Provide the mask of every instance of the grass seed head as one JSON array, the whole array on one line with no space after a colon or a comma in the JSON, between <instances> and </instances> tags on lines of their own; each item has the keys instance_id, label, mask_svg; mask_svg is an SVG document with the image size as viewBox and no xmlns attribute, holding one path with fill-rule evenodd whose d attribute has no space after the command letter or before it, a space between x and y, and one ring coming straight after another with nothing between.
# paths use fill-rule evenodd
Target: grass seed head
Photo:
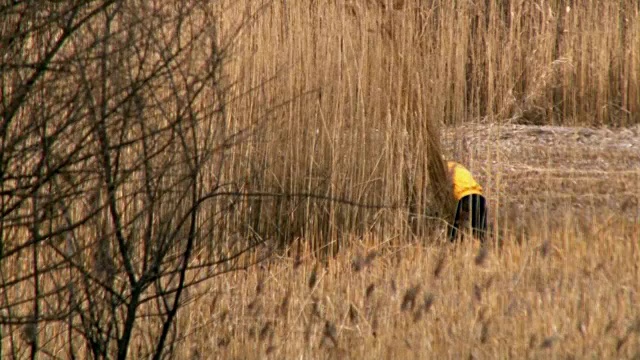
<instances>
[{"instance_id":1,"label":"grass seed head","mask_svg":"<svg viewBox=\"0 0 640 360\"><path fill-rule=\"evenodd\" d=\"M267 337L273 333L272 326L272 322L270 321L266 321L261 330L259 334L259 340L261 341L263 341L268 338Z\"/></svg>"},{"instance_id":2,"label":"grass seed head","mask_svg":"<svg viewBox=\"0 0 640 360\"><path fill-rule=\"evenodd\" d=\"M549 254L551 250L551 242L547 240L541 245L539 250L541 255L546 258Z\"/></svg>"},{"instance_id":3,"label":"grass seed head","mask_svg":"<svg viewBox=\"0 0 640 360\"><path fill-rule=\"evenodd\" d=\"M338 336L336 327L331 321L327 320L325 323L325 325L323 333L323 340L326 339L330 340L333 345L336 346L338 345L337 335Z\"/></svg>"},{"instance_id":4,"label":"grass seed head","mask_svg":"<svg viewBox=\"0 0 640 360\"><path fill-rule=\"evenodd\" d=\"M473 292L475 300L479 302L482 300L482 291L481 287L476 284L474 284L473 287Z\"/></svg>"},{"instance_id":5,"label":"grass seed head","mask_svg":"<svg viewBox=\"0 0 640 360\"><path fill-rule=\"evenodd\" d=\"M287 291L278 309L278 314L281 316L283 316L287 314L290 301L290 291Z\"/></svg>"},{"instance_id":6,"label":"grass seed head","mask_svg":"<svg viewBox=\"0 0 640 360\"><path fill-rule=\"evenodd\" d=\"M424 296L423 307L424 311L427 312L431 309L435 300L435 296L434 295L430 293L426 293Z\"/></svg>"},{"instance_id":7,"label":"grass seed head","mask_svg":"<svg viewBox=\"0 0 640 360\"><path fill-rule=\"evenodd\" d=\"M364 261L365 261L365 265L369 265L374 261L377 256L377 252L375 250L371 250L367 255Z\"/></svg>"},{"instance_id":8,"label":"grass seed head","mask_svg":"<svg viewBox=\"0 0 640 360\"><path fill-rule=\"evenodd\" d=\"M446 259L444 253L442 253L439 257L434 268L433 275L434 273L434 278L438 278L441 274L445 266Z\"/></svg>"},{"instance_id":9,"label":"grass seed head","mask_svg":"<svg viewBox=\"0 0 640 360\"><path fill-rule=\"evenodd\" d=\"M486 246L481 246L476 256L474 261L477 266L483 266L485 263L488 257L488 250Z\"/></svg>"},{"instance_id":10,"label":"grass seed head","mask_svg":"<svg viewBox=\"0 0 640 360\"><path fill-rule=\"evenodd\" d=\"M605 328L604 333L607 334L611 332L616 326L615 321L613 320L609 320Z\"/></svg>"},{"instance_id":11,"label":"grass seed head","mask_svg":"<svg viewBox=\"0 0 640 360\"><path fill-rule=\"evenodd\" d=\"M630 333L633 333L640 334L640 316L633 321L631 325L630 324L627 331Z\"/></svg>"},{"instance_id":12,"label":"grass seed head","mask_svg":"<svg viewBox=\"0 0 640 360\"><path fill-rule=\"evenodd\" d=\"M212 312L216 309L220 295L217 291L214 296L211 299L209 306L209 310Z\"/></svg>"},{"instance_id":13,"label":"grass seed head","mask_svg":"<svg viewBox=\"0 0 640 360\"><path fill-rule=\"evenodd\" d=\"M616 351L619 352L621 352L620 351L629 338L628 334L624 334L622 337L618 338L616 345Z\"/></svg>"},{"instance_id":14,"label":"grass seed head","mask_svg":"<svg viewBox=\"0 0 640 360\"><path fill-rule=\"evenodd\" d=\"M377 316L374 316L374 317L371 323L372 336L375 338L377 338L378 333L379 321Z\"/></svg>"},{"instance_id":15,"label":"grass seed head","mask_svg":"<svg viewBox=\"0 0 640 360\"><path fill-rule=\"evenodd\" d=\"M321 316L320 305L317 298L313 296L312 301L312 316L320 318Z\"/></svg>"},{"instance_id":16,"label":"grass seed head","mask_svg":"<svg viewBox=\"0 0 640 360\"><path fill-rule=\"evenodd\" d=\"M352 269L354 272L358 272L362 270L365 264L364 263L364 259L359 254L355 256L351 264Z\"/></svg>"},{"instance_id":17,"label":"grass seed head","mask_svg":"<svg viewBox=\"0 0 640 360\"><path fill-rule=\"evenodd\" d=\"M261 276L260 276L256 285L256 293L257 295L261 294L264 289L264 278Z\"/></svg>"},{"instance_id":18,"label":"grass seed head","mask_svg":"<svg viewBox=\"0 0 640 360\"><path fill-rule=\"evenodd\" d=\"M219 337L217 342L217 346L221 348L226 348L230 343L231 339L227 336L221 336L223 337Z\"/></svg>"},{"instance_id":19,"label":"grass seed head","mask_svg":"<svg viewBox=\"0 0 640 360\"><path fill-rule=\"evenodd\" d=\"M478 318L481 321L485 321L487 318L487 306L482 306L479 311Z\"/></svg>"},{"instance_id":20,"label":"grass seed head","mask_svg":"<svg viewBox=\"0 0 640 360\"><path fill-rule=\"evenodd\" d=\"M315 286L317 282L317 264L313 269L308 279L308 286L311 291Z\"/></svg>"},{"instance_id":21,"label":"grass seed head","mask_svg":"<svg viewBox=\"0 0 640 360\"><path fill-rule=\"evenodd\" d=\"M548 336L550 337L546 337L542 342L540 346L541 349L547 349L553 347L555 343L558 339L556 336Z\"/></svg>"},{"instance_id":22,"label":"grass seed head","mask_svg":"<svg viewBox=\"0 0 640 360\"><path fill-rule=\"evenodd\" d=\"M247 306L247 310L254 315L260 312L261 305L260 304L259 298L255 298L254 300L250 302Z\"/></svg>"},{"instance_id":23,"label":"grass seed head","mask_svg":"<svg viewBox=\"0 0 640 360\"><path fill-rule=\"evenodd\" d=\"M36 341L38 333L38 326L36 322L37 321L30 321L22 327L22 337L24 341L28 344L32 344Z\"/></svg>"},{"instance_id":24,"label":"grass seed head","mask_svg":"<svg viewBox=\"0 0 640 360\"><path fill-rule=\"evenodd\" d=\"M487 321L484 321L482 325L480 337L480 342L483 344L487 343L489 336L489 325Z\"/></svg>"},{"instance_id":25,"label":"grass seed head","mask_svg":"<svg viewBox=\"0 0 640 360\"><path fill-rule=\"evenodd\" d=\"M411 310L415 307L415 303L417 295L419 294L421 287L419 284L412 287L405 292L401 305L401 309L402 311Z\"/></svg>"},{"instance_id":26,"label":"grass seed head","mask_svg":"<svg viewBox=\"0 0 640 360\"><path fill-rule=\"evenodd\" d=\"M434 300L434 296L430 293L425 293L422 305L418 307L414 313L414 323L417 322L422 319L423 315L429 312Z\"/></svg>"},{"instance_id":27,"label":"grass seed head","mask_svg":"<svg viewBox=\"0 0 640 360\"><path fill-rule=\"evenodd\" d=\"M309 343L311 339L311 335L313 330L313 322L310 321L306 323L305 329L303 334L303 338L305 342L305 343Z\"/></svg>"},{"instance_id":28,"label":"grass seed head","mask_svg":"<svg viewBox=\"0 0 640 360\"><path fill-rule=\"evenodd\" d=\"M357 323L358 321L359 314L357 310L352 303L349 307L348 314L349 318L352 323Z\"/></svg>"},{"instance_id":29,"label":"grass seed head","mask_svg":"<svg viewBox=\"0 0 640 360\"><path fill-rule=\"evenodd\" d=\"M413 318L413 322L415 323L419 322L422 318L423 314L423 311L421 307L419 307L415 312L414 310Z\"/></svg>"},{"instance_id":30,"label":"grass seed head","mask_svg":"<svg viewBox=\"0 0 640 360\"><path fill-rule=\"evenodd\" d=\"M375 285L376 284L372 283L366 288L365 295L365 299L367 299L368 300L373 293L375 289Z\"/></svg>"},{"instance_id":31,"label":"grass seed head","mask_svg":"<svg viewBox=\"0 0 640 360\"><path fill-rule=\"evenodd\" d=\"M495 276L491 275L486 281L484 285L484 289L485 291L489 289L493 283L495 279Z\"/></svg>"}]
</instances>

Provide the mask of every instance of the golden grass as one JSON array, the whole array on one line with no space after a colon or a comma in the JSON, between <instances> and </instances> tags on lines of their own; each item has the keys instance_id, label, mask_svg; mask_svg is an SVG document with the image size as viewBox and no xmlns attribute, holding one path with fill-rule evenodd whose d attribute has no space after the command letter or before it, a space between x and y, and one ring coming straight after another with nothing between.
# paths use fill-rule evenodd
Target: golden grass
<instances>
[{"instance_id":1,"label":"golden grass","mask_svg":"<svg viewBox=\"0 0 640 360\"><path fill-rule=\"evenodd\" d=\"M622 125L639 122L638 75L640 67L639 10L634 2L590 2L578 8L567 8L563 2L444 2L391 1L311 2L272 2L244 31L229 77L241 79L239 92L262 85L256 96L241 100L230 114L230 124L240 127L260 119L269 105L287 102L266 123L264 138L237 148L237 155L260 160L252 168L237 160L233 174L246 174L248 188L273 188L283 191L308 191L373 203L413 205L412 212L429 214L434 194L429 171L440 150L458 146L458 138L440 145L440 125L472 121L583 125ZM503 169L495 165L511 159L485 140L483 157L467 148L466 161L482 173L503 212L497 212L504 245L483 255L471 241L451 249L436 232L410 241L410 221L405 212L379 211L371 212L308 200L280 210L262 202L262 222L281 221L291 233L283 244L299 238L312 244L348 244L324 267L307 251L300 266L294 258L279 258L263 266L206 283L178 320L185 337L179 353L200 358L417 358L630 357L638 355L638 328L637 289L640 282L637 213L631 212L631 221L601 207L600 214L609 221L584 219L570 201L557 210L542 196L529 203L531 212L515 213L519 181L502 181ZM553 177L534 175L527 184L547 189ZM577 157L569 147L555 158L558 164ZM256 8L254 2L238 6L246 15ZM497 195L508 192L509 200ZM528 147L518 149L526 156Z\"/></svg>"},{"instance_id":2,"label":"golden grass","mask_svg":"<svg viewBox=\"0 0 640 360\"><path fill-rule=\"evenodd\" d=\"M258 138L237 148L225 173L232 179L246 178L246 188L290 192L311 192L369 203L405 206L418 215L442 215L437 184L443 181L442 174L432 167L441 146L439 136L440 125L470 122L624 126L640 121L640 9L635 1L591 1L572 7L564 1L375 1L355 0L346 2L278 1L263 4L250 1L233 3L221 10L224 27L222 38L240 23L246 22L226 70L230 78L239 80L235 91L239 94L258 88L229 107L229 124L237 129L258 123L263 131ZM343 233L376 230L385 236L410 235L421 229L407 213L365 210L310 200L291 203L255 202L246 213L263 233L280 233L278 242L285 244L300 236L314 242L340 244Z\"/></svg>"},{"instance_id":3,"label":"golden grass","mask_svg":"<svg viewBox=\"0 0 640 360\"><path fill-rule=\"evenodd\" d=\"M593 194L592 187L606 188L619 172L602 169L603 180L591 174L589 187L574 187L571 175L553 176L544 166L564 164L587 154L569 146L554 154L545 145L532 149L523 143L501 150L490 135L460 151L460 136L440 139L442 126L469 122L623 126L640 122L640 9L635 1L588 1L570 9L564 1L318 1L277 1L264 4L249 0L218 2L222 41L242 23L242 30L230 50L225 75L234 82L226 121L228 134L250 127L257 134L232 149L221 172L210 175L223 182L232 181L245 191L308 192L366 203L404 206L405 211L371 210L308 199L288 202L253 200L230 215L230 221L269 237L285 250L297 241L305 243L301 266L292 258L277 258L265 265L214 279L189 290L190 304L179 313L179 357L221 358L470 357L480 358L569 357L624 358L638 356L639 231L637 210L590 204L606 221L587 219L577 202L556 202L560 186L568 197ZM412 225L412 216L441 215L438 185L445 179L437 167L441 150L464 158L488 188L497 231L503 235L503 248L492 245L485 254L472 241L454 247L444 243L440 231L421 233ZM638 168L612 182L637 204ZM44 348L62 349L64 329L43 325ZM156 322L139 324L130 350L133 357L147 334L158 330ZM511 151L539 162L532 173L513 165ZM321 249L334 256L316 262L312 249ZM526 214L515 205L526 198ZM18 259L19 266L30 268L29 259ZM523 182L530 197L519 196Z\"/></svg>"},{"instance_id":4,"label":"golden grass","mask_svg":"<svg viewBox=\"0 0 640 360\"><path fill-rule=\"evenodd\" d=\"M639 355L640 337L640 312L637 306L640 254L638 239L639 224L619 222L597 233L583 233L567 227L553 232L546 238L534 235L518 245L515 236L508 236L502 248L490 247L485 253L474 243L468 242L452 247L440 245L428 246L416 243L401 246L372 237L352 240L353 246L322 267L307 253L299 267L287 259L277 259L258 268L214 280L198 288L199 297L182 312L179 323L186 336L179 350L181 355L203 358L385 358L397 357L418 358L537 358L541 357L610 358L628 358Z\"/></svg>"},{"instance_id":5,"label":"golden grass","mask_svg":"<svg viewBox=\"0 0 640 360\"><path fill-rule=\"evenodd\" d=\"M567 213L561 226L524 237L516 232L505 234L501 248L494 241L482 249L477 242L468 241L453 246L440 237L437 243L425 238L418 242L402 242L397 238L382 238L373 234L349 239L350 246L328 261L319 261L312 252L305 250L296 257L276 257L250 269L215 278L191 288L186 295L187 304L177 318L178 340L175 356L182 358L209 359L306 358L468 358L594 358L634 358L640 355L640 310L637 305L640 279L640 223L617 218L607 223L578 224L573 214ZM40 331L43 349L51 353L65 350L65 325L43 324ZM134 359L149 351L146 335L157 333L159 325L152 318L137 325L129 354ZM87 356L85 347L76 346L77 356ZM21 335L27 330L15 327Z\"/></svg>"}]
</instances>

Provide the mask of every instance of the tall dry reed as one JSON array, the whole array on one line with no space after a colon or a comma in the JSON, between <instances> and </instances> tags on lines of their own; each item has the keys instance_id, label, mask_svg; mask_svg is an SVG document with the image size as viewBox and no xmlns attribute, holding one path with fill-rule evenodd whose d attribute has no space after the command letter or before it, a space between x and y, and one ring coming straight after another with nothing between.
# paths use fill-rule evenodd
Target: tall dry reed
<instances>
[{"instance_id":1,"label":"tall dry reed","mask_svg":"<svg viewBox=\"0 0 640 360\"><path fill-rule=\"evenodd\" d=\"M342 232L356 232L375 228L388 236L421 231L425 214L443 216L443 204L436 189L445 182L444 173L433 166L440 158L438 131L440 125L480 121L580 125L627 125L640 121L640 5L633 1L589 1L578 5L568 1L377 1L321 2L312 1L236 2L223 10L227 32L241 22L245 24L227 70L230 79L237 79L236 94L251 93L230 106L229 122L238 129L254 123L260 126L259 136L238 148L229 176L247 178L246 188L292 193L303 192L350 199L361 203L400 206L405 211L371 210L308 199L289 201L255 201L247 212L255 229L276 236L283 245L301 236L319 242L314 247L339 247Z\"/></svg>"}]
</instances>

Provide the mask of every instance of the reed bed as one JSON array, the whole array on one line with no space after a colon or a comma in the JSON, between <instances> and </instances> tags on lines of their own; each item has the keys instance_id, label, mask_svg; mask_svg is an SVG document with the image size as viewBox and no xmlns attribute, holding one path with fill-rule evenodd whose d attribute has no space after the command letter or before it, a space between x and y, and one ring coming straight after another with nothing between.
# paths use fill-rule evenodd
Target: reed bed
<instances>
[{"instance_id":1,"label":"reed bed","mask_svg":"<svg viewBox=\"0 0 640 360\"><path fill-rule=\"evenodd\" d=\"M370 210L307 199L291 203L256 202L249 212L255 228L269 234L278 233L277 242L284 245L301 236L317 243L316 248L338 248L344 232L365 232L373 228L386 236L422 234L434 225L427 218L446 215L451 206L442 190L446 181L438 163L444 147L458 146L456 138L443 145L439 139L441 127L465 123L594 126L618 127L636 124L640 121L640 7L633 1L575 3L564 1L378 1L319 2L313 1L235 2L229 7L221 5L226 33L244 24L227 69L230 79L238 79L236 94L252 93L229 107L229 123L238 128L259 124L261 135L234 150L237 155L228 170L232 177L246 179L246 187L281 192L306 192L354 200L366 204L401 207L404 211ZM473 156L466 163L473 167Z\"/></svg>"},{"instance_id":2,"label":"reed bed","mask_svg":"<svg viewBox=\"0 0 640 360\"><path fill-rule=\"evenodd\" d=\"M635 145L640 114L640 5L634 1L421 1L417 0L285 1L226 0L199 7L191 21L217 21L216 42L224 51L224 66L220 78L225 97L196 99L206 116L225 116L214 130L194 127L193 138L210 130L231 141L220 146L208 171L212 183L231 184L240 194L257 194L226 208L213 206L197 219L207 234L224 234L212 248L198 244L194 267L237 245L259 239L270 259L248 269L217 276L190 288L177 318L175 355L186 358L348 358L377 357L514 358L565 357L630 358L639 356L640 314L637 307L640 270L637 149L625 148L623 153L575 145L586 138L593 140L587 127L629 128ZM452 214L447 176L442 163L443 155L463 161L486 186L494 234L485 248L471 240L454 246L445 241L443 224ZM34 266L29 257L16 257L1 264L5 280L15 286L4 302L15 303L33 286L18 274ZM40 327L42 353L64 353L70 333L63 323ZM160 323L150 319L135 326L129 356L143 356ZM3 344L27 344L32 336L29 326L3 325ZM145 123L173 118L171 105L159 100L156 112L144 115ZM183 61L192 72L208 63L192 50ZM43 290L54 289L67 275L52 270ZM564 137L546 136L559 126L581 128ZM85 258L99 267L100 252L87 246ZM144 90L149 98L169 92L159 84ZM521 132L538 143L507 141ZM16 239L27 237L25 228L3 233ZM91 244L92 222L78 232ZM32 254L44 267L52 254ZM88 350L78 342L77 357L89 356ZM592 169L587 162L621 165ZM206 271L188 273L188 279L196 279ZM136 204L123 195L118 204ZM247 255L249 263L263 254ZM611 194L622 190L624 200Z\"/></svg>"}]
</instances>

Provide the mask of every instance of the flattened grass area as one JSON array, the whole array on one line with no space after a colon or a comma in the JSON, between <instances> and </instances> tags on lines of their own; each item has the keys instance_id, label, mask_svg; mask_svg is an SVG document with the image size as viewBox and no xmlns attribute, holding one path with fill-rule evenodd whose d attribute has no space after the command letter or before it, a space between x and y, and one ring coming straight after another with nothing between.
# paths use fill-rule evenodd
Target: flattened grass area
<instances>
[{"instance_id":1,"label":"flattened grass area","mask_svg":"<svg viewBox=\"0 0 640 360\"><path fill-rule=\"evenodd\" d=\"M562 226L566 220L565 213L577 225L591 227L598 223L605 227L608 222L624 219L631 222L640 220L640 126L613 129L605 128L511 125L474 124L445 129L443 140L447 155L467 164L484 187L491 201L492 211L502 226L514 229L539 231L553 227Z\"/></svg>"},{"instance_id":2,"label":"flattened grass area","mask_svg":"<svg viewBox=\"0 0 640 360\"><path fill-rule=\"evenodd\" d=\"M477 126L472 133L468 128L446 129L444 143L451 157L463 143L478 150L465 159L485 184L503 242L501 247L494 241L483 250L476 241L452 245L441 239L420 239L411 243L395 238L379 239L374 235L350 239L351 246L324 264L320 264L306 251L293 257L277 258L260 266L211 281L192 292L193 300L180 315L179 326L186 331L179 351L186 356L230 358L524 358L632 358L640 356L640 243L638 196L639 165L638 128L614 130L519 126ZM495 139L483 150L474 137L484 136ZM455 135L458 130L469 136Z\"/></svg>"}]
</instances>

